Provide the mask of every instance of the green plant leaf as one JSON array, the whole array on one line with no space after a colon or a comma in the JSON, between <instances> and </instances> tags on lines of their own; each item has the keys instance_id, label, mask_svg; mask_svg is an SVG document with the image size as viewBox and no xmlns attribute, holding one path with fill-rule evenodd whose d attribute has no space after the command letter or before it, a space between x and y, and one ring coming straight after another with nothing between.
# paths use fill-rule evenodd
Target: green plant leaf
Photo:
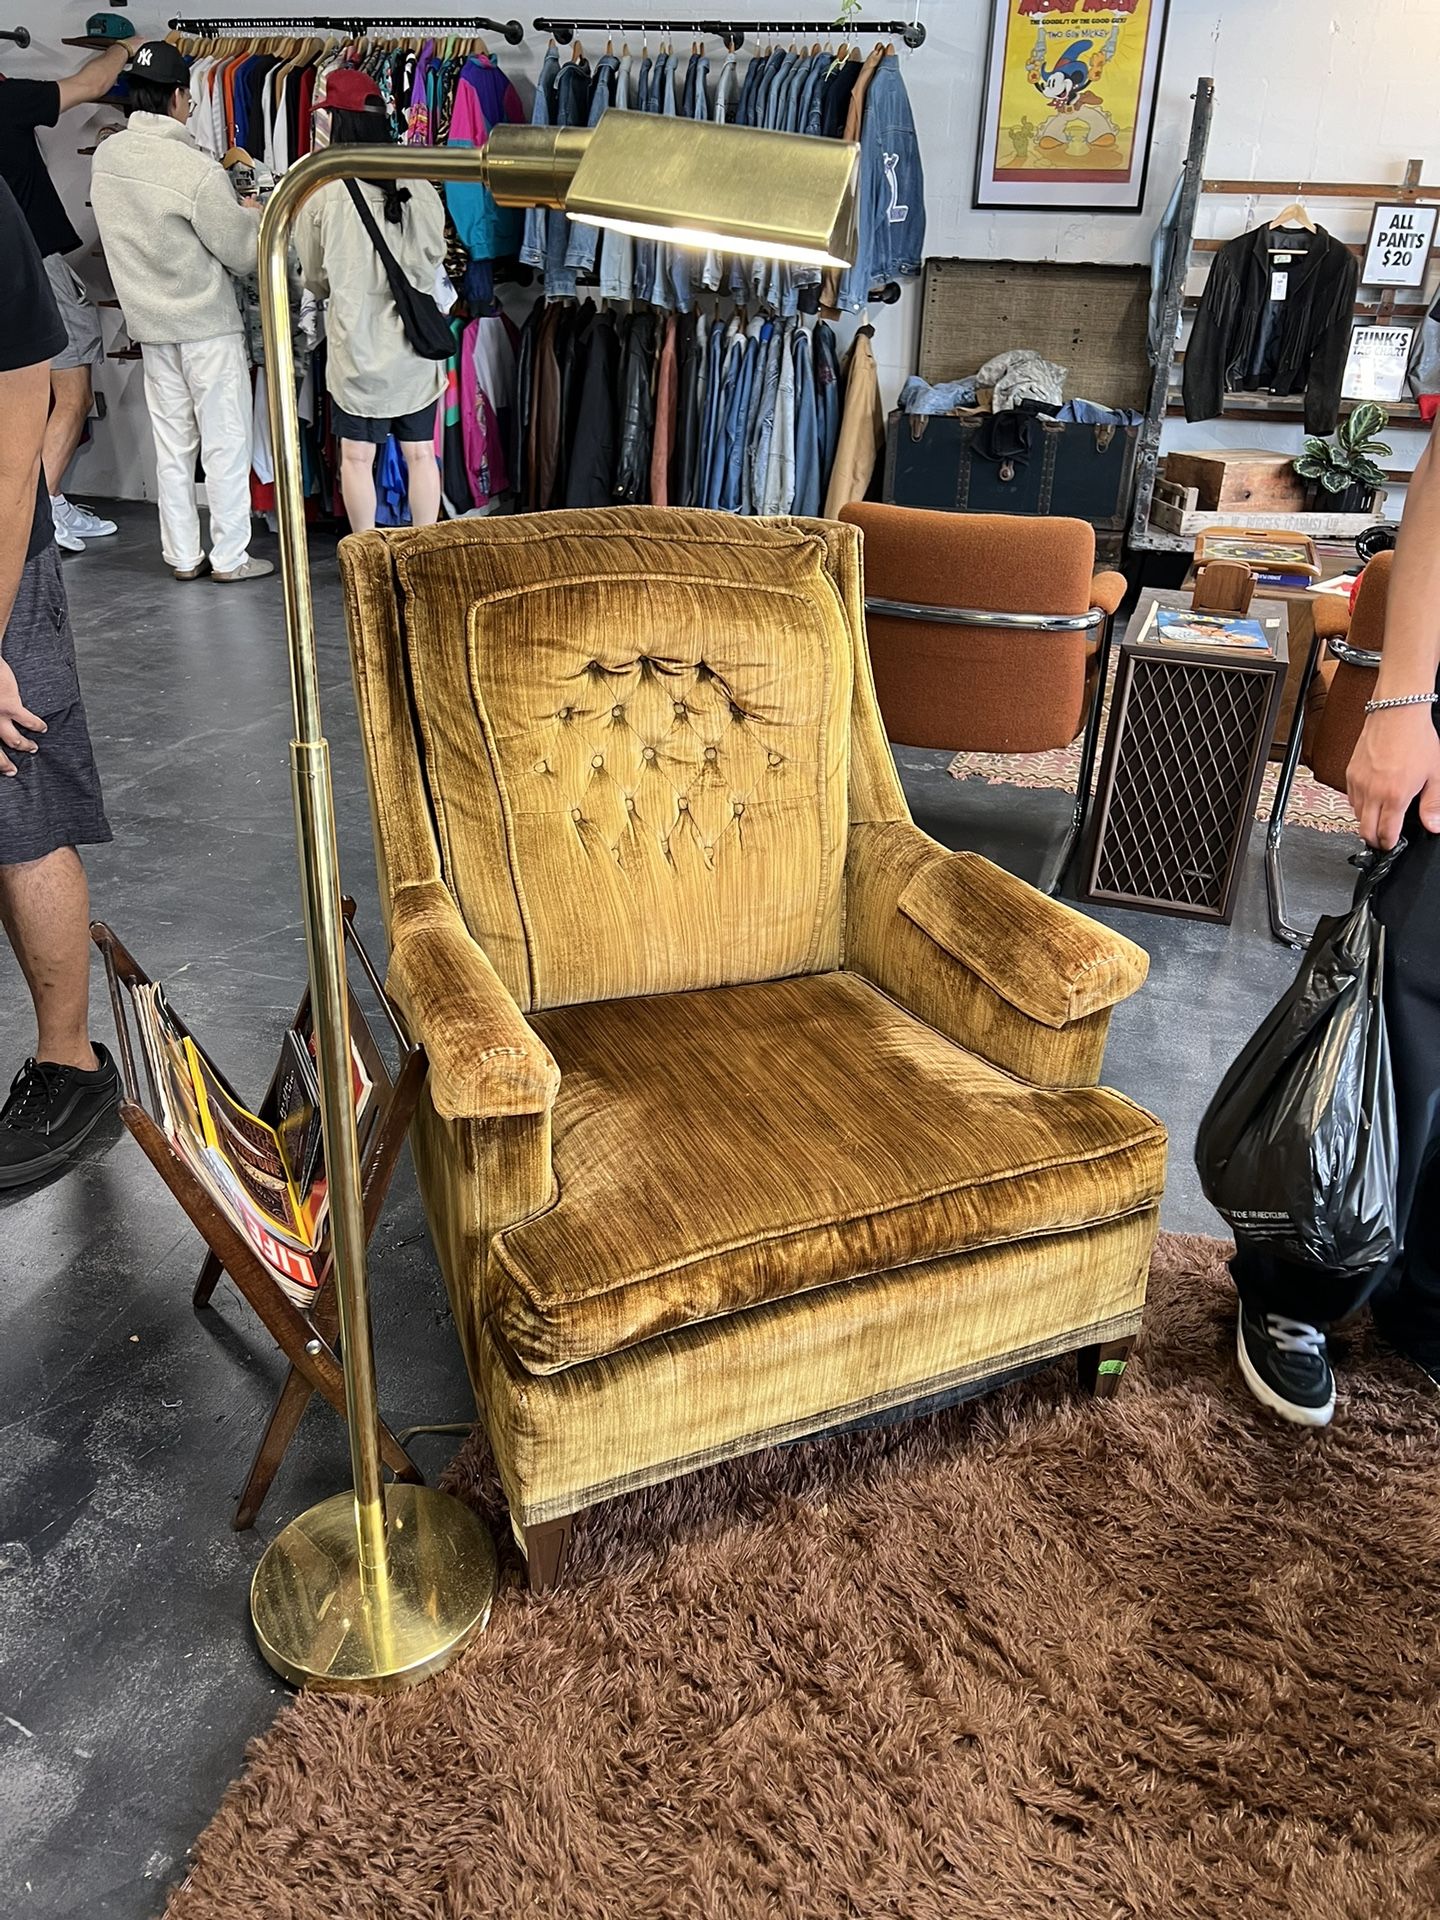
<instances>
[{"instance_id":1,"label":"green plant leaf","mask_svg":"<svg viewBox=\"0 0 1440 1920\"><path fill-rule=\"evenodd\" d=\"M1353 408L1346 423L1349 430L1349 444L1357 447L1387 425L1390 417L1387 409L1378 403L1366 401L1358 404Z\"/></svg>"}]
</instances>

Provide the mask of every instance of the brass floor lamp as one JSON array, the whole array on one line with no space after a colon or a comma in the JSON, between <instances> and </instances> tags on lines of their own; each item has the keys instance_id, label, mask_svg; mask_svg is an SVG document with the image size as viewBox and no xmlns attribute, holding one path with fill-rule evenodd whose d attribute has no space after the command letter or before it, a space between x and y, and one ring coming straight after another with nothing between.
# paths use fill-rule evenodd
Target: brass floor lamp
<instances>
[{"instance_id":1,"label":"brass floor lamp","mask_svg":"<svg viewBox=\"0 0 1440 1920\"><path fill-rule=\"evenodd\" d=\"M496 1554L485 1528L463 1503L434 1489L382 1483L355 1115L353 1110L341 898L329 746L322 733L287 280L288 239L297 209L322 185L338 179L447 179L485 183L500 205L563 207L572 218L659 239L824 267L845 267L855 258L857 148L832 140L676 118L610 111L591 130L498 126L483 149L340 146L309 155L287 171L265 208L260 237L261 302L295 732L291 747L292 784L317 1055L353 1486L302 1514L271 1542L255 1571L250 1602L257 1639L269 1664L294 1685L377 1692L412 1684L443 1668L486 1624L496 1588Z\"/></svg>"}]
</instances>

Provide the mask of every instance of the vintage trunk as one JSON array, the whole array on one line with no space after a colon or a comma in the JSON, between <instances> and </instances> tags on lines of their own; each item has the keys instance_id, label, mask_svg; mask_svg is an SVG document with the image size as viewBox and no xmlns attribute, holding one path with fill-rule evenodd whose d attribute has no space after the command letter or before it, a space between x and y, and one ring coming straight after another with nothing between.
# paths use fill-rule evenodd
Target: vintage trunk
<instances>
[{"instance_id":1,"label":"vintage trunk","mask_svg":"<svg viewBox=\"0 0 1440 1920\"><path fill-rule=\"evenodd\" d=\"M926 262L918 373L932 384L971 375L997 354L1027 347L1067 370L1063 394L1109 407L1145 409L1151 384L1147 352L1149 267L938 259ZM884 497L895 504L973 511L1071 515L1090 521L1102 536L1101 548L1118 550L1133 491L1140 428L1035 420L1026 459L1009 463L990 457L983 411L929 416L890 415Z\"/></svg>"}]
</instances>

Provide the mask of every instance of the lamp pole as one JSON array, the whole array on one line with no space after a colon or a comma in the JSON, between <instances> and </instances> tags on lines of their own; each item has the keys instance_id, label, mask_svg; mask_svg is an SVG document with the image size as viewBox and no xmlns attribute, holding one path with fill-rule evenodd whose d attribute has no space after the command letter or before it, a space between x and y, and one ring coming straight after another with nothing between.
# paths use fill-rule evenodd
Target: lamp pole
<instances>
[{"instance_id":1,"label":"lamp pole","mask_svg":"<svg viewBox=\"0 0 1440 1920\"><path fill-rule=\"evenodd\" d=\"M438 171L433 150L340 146L309 155L287 171L267 203L259 233L260 290L294 723L291 772L346 1399L353 1491L323 1502L287 1526L266 1549L252 1582L252 1618L264 1656L290 1682L334 1689L379 1691L407 1685L443 1668L487 1622L495 1589L495 1554L486 1530L463 1503L429 1488L383 1484L356 1120L353 1098L344 935L329 746L322 729L304 502L287 268L290 234L298 208L326 182L356 177L426 178ZM442 156L446 177L484 179L484 151L454 150Z\"/></svg>"}]
</instances>

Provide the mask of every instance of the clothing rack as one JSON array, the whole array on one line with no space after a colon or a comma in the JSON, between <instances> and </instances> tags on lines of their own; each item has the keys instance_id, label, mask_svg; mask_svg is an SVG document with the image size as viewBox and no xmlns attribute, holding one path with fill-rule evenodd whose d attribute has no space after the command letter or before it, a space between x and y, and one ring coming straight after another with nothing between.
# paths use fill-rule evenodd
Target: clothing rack
<instances>
[{"instance_id":1,"label":"clothing rack","mask_svg":"<svg viewBox=\"0 0 1440 1920\"><path fill-rule=\"evenodd\" d=\"M682 18L649 19L606 17L562 19L537 18L531 23L536 31L547 33L560 45L569 45L578 30L594 33L614 31L694 34L718 37L731 52L743 45L747 31L766 38L788 34L843 35L874 34L899 38L912 50L925 42L927 28L918 21L821 20L797 21L734 21Z\"/></svg>"},{"instance_id":2,"label":"clothing rack","mask_svg":"<svg viewBox=\"0 0 1440 1920\"><path fill-rule=\"evenodd\" d=\"M403 32L412 35L435 30L447 33L473 33L487 31L501 33L508 44L517 45L525 38L522 24L515 20L504 21L478 16L436 16L412 19L343 17L175 18L168 21L169 29L202 37L224 34L260 34L309 30L355 36L373 32Z\"/></svg>"},{"instance_id":3,"label":"clothing rack","mask_svg":"<svg viewBox=\"0 0 1440 1920\"><path fill-rule=\"evenodd\" d=\"M0 30L0 41L8 41L12 42L22 49L29 47L31 40L31 35L28 28L21 26L11 30Z\"/></svg>"}]
</instances>

